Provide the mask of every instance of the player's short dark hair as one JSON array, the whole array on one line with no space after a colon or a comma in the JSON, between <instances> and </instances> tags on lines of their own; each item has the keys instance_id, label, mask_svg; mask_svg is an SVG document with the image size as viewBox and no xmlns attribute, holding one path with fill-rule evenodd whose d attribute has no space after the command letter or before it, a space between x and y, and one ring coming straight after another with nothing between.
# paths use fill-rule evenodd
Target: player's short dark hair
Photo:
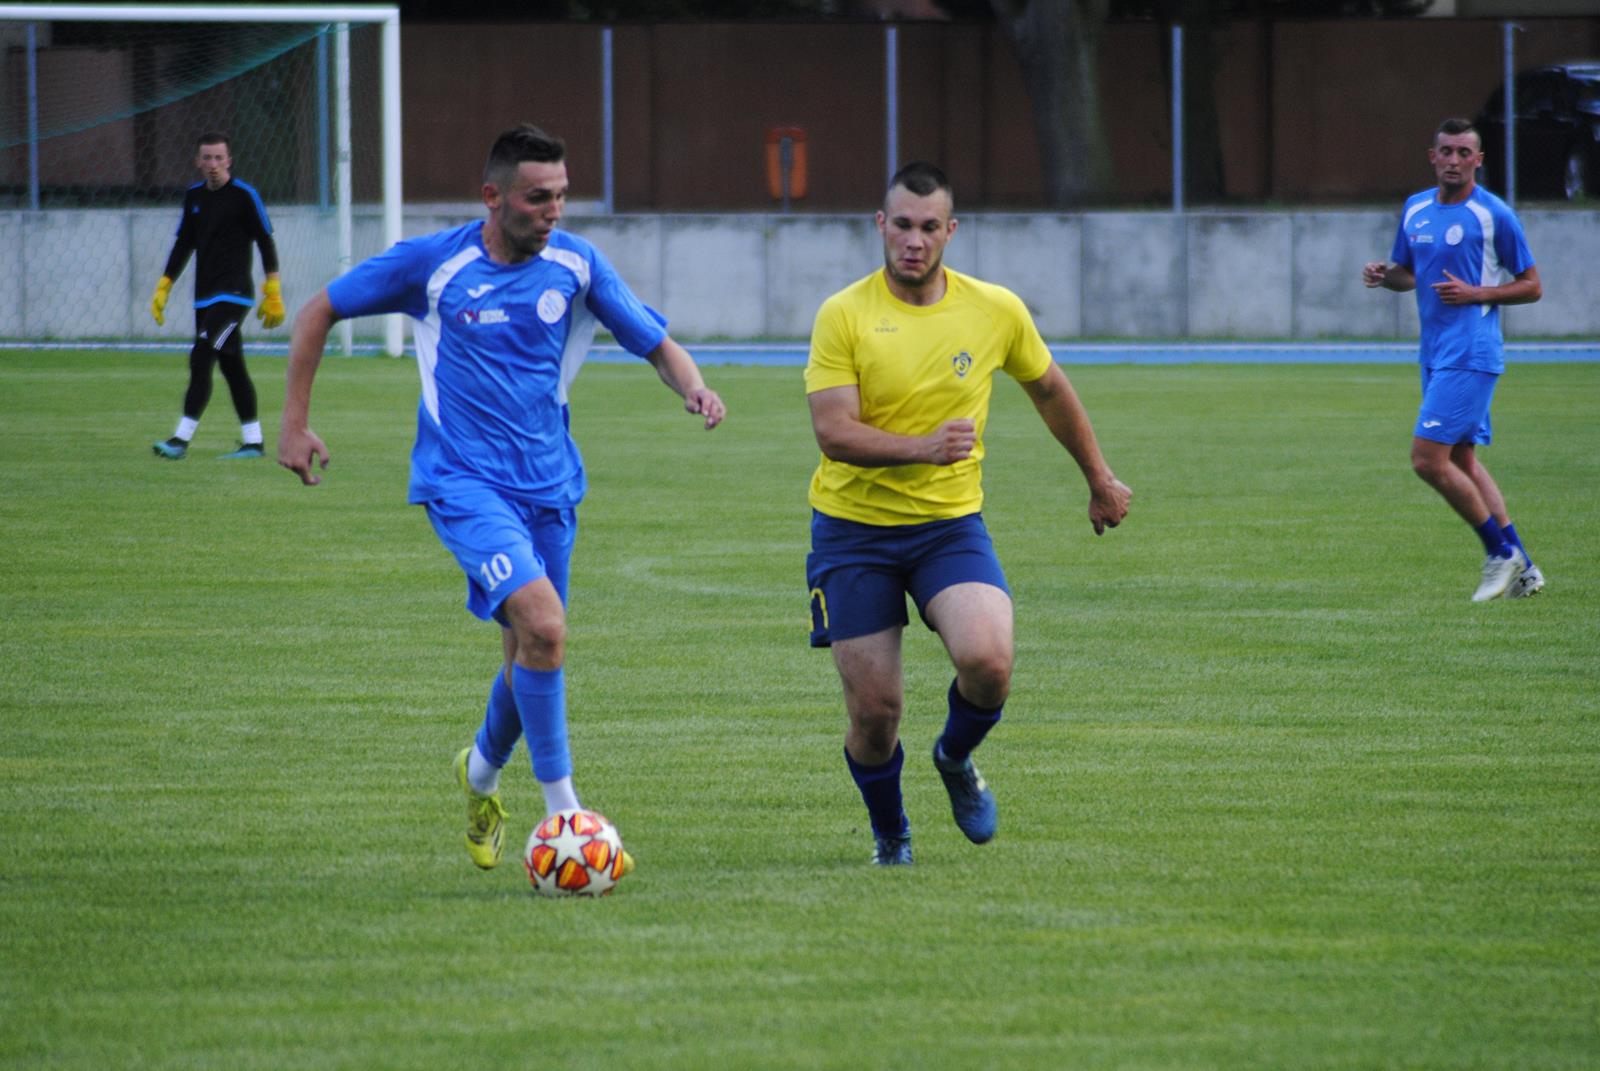
<instances>
[{"instance_id":1,"label":"player's short dark hair","mask_svg":"<svg viewBox=\"0 0 1600 1071\"><path fill-rule=\"evenodd\" d=\"M197 149L203 145L222 144L231 153L231 143L228 135L219 131L208 131L199 136L196 145Z\"/></svg>"},{"instance_id":2,"label":"player's short dark hair","mask_svg":"<svg viewBox=\"0 0 1600 1071\"><path fill-rule=\"evenodd\" d=\"M1463 118L1446 118L1436 130L1434 139L1436 142L1439 135L1453 136L1471 132L1482 147L1482 136L1471 120Z\"/></svg>"},{"instance_id":3,"label":"player's short dark hair","mask_svg":"<svg viewBox=\"0 0 1600 1071\"><path fill-rule=\"evenodd\" d=\"M530 162L556 163L565 159L565 146L563 140L551 135L531 123L521 123L516 127L501 134L493 144L484 168L483 181L487 184L502 186L507 184L521 163Z\"/></svg>"},{"instance_id":4,"label":"player's short dark hair","mask_svg":"<svg viewBox=\"0 0 1600 1071\"><path fill-rule=\"evenodd\" d=\"M913 161L901 167L890 180L887 188L889 192L898 187L903 187L917 196L928 196L941 189L949 195L953 204L953 187L944 172L934 164L923 161Z\"/></svg>"}]
</instances>

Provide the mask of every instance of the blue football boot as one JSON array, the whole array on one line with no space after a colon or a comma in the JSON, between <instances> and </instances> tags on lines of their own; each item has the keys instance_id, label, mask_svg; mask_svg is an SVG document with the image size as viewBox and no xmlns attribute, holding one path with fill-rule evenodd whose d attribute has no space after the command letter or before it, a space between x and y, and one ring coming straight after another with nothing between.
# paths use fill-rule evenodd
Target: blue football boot
<instances>
[{"instance_id":1,"label":"blue football boot","mask_svg":"<svg viewBox=\"0 0 1600 1071\"><path fill-rule=\"evenodd\" d=\"M986 843L994 837L997 827L997 806L993 795L969 756L959 764L943 759L936 742L933 755L934 762L949 795L955 822L967 838L976 845Z\"/></svg>"}]
</instances>

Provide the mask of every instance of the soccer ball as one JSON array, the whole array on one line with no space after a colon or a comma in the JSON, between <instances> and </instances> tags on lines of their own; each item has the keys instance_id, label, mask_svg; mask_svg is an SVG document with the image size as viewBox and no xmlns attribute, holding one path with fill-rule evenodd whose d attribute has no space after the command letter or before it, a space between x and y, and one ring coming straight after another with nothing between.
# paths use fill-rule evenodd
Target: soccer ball
<instances>
[{"instance_id":1,"label":"soccer ball","mask_svg":"<svg viewBox=\"0 0 1600 1071\"><path fill-rule=\"evenodd\" d=\"M543 895L555 897L578 896L596 897L609 894L623 876L623 849L620 835L610 821L597 812L570 808L549 816L531 834L522 858L533 888Z\"/></svg>"}]
</instances>

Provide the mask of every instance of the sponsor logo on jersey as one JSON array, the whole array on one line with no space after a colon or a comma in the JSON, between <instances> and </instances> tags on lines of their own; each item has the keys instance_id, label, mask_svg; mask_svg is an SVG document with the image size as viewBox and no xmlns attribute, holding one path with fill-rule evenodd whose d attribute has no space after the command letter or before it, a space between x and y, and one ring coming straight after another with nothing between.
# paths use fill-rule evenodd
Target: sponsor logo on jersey
<instances>
[{"instance_id":1,"label":"sponsor logo on jersey","mask_svg":"<svg viewBox=\"0 0 1600 1071\"><path fill-rule=\"evenodd\" d=\"M896 333L898 328L886 318L882 318L877 326L873 327L874 333Z\"/></svg>"},{"instance_id":2,"label":"sponsor logo on jersey","mask_svg":"<svg viewBox=\"0 0 1600 1071\"><path fill-rule=\"evenodd\" d=\"M972 368L973 359L969 352L963 350L951 358L953 370L958 378L964 378Z\"/></svg>"},{"instance_id":3,"label":"sponsor logo on jersey","mask_svg":"<svg viewBox=\"0 0 1600 1071\"><path fill-rule=\"evenodd\" d=\"M1414 234L1409 237L1412 244L1432 244L1435 237L1431 234Z\"/></svg>"},{"instance_id":4,"label":"sponsor logo on jersey","mask_svg":"<svg viewBox=\"0 0 1600 1071\"><path fill-rule=\"evenodd\" d=\"M464 309L457 315L461 323L469 325L484 325L510 323L510 317L504 309L495 308L478 310Z\"/></svg>"}]
</instances>

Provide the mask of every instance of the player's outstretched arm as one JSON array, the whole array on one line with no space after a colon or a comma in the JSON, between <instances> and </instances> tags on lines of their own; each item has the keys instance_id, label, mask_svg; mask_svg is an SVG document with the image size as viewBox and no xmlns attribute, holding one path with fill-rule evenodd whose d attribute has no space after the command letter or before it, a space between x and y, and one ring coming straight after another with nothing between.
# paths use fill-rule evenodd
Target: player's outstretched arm
<instances>
[{"instance_id":1,"label":"player's outstretched arm","mask_svg":"<svg viewBox=\"0 0 1600 1071\"><path fill-rule=\"evenodd\" d=\"M1021 384L1052 434L1068 451L1082 471L1090 491L1089 518L1097 535L1120 524L1127 514L1133 492L1110 471L1101 453L1086 411L1067 377L1058 365L1052 364L1043 377Z\"/></svg>"},{"instance_id":2,"label":"player's outstretched arm","mask_svg":"<svg viewBox=\"0 0 1600 1071\"><path fill-rule=\"evenodd\" d=\"M307 302L296 316L292 327L290 351L286 376L286 390L278 443L278 463L298 475L306 485L319 484L322 478L313 471L314 464L320 460L320 468L327 469L330 458L326 445L308 426L309 406L313 382L321 361L329 332L338 318L324 289Z\"/></svg>"},{"instance_id":3,"label":"player's outstretched arm","mask_svg":"<svg viewBox=\"0 0 1600 1071\"><path fill-rule=\"evenodd\" d=\"M682 346L668 336L654 349L644 356L656 370L663 383L682 397L686 411L704 416L704 429L709 430L721 423L726 414L726 407L716 392L706 386L696 362Z\"/></svg>"}]
</instances>

